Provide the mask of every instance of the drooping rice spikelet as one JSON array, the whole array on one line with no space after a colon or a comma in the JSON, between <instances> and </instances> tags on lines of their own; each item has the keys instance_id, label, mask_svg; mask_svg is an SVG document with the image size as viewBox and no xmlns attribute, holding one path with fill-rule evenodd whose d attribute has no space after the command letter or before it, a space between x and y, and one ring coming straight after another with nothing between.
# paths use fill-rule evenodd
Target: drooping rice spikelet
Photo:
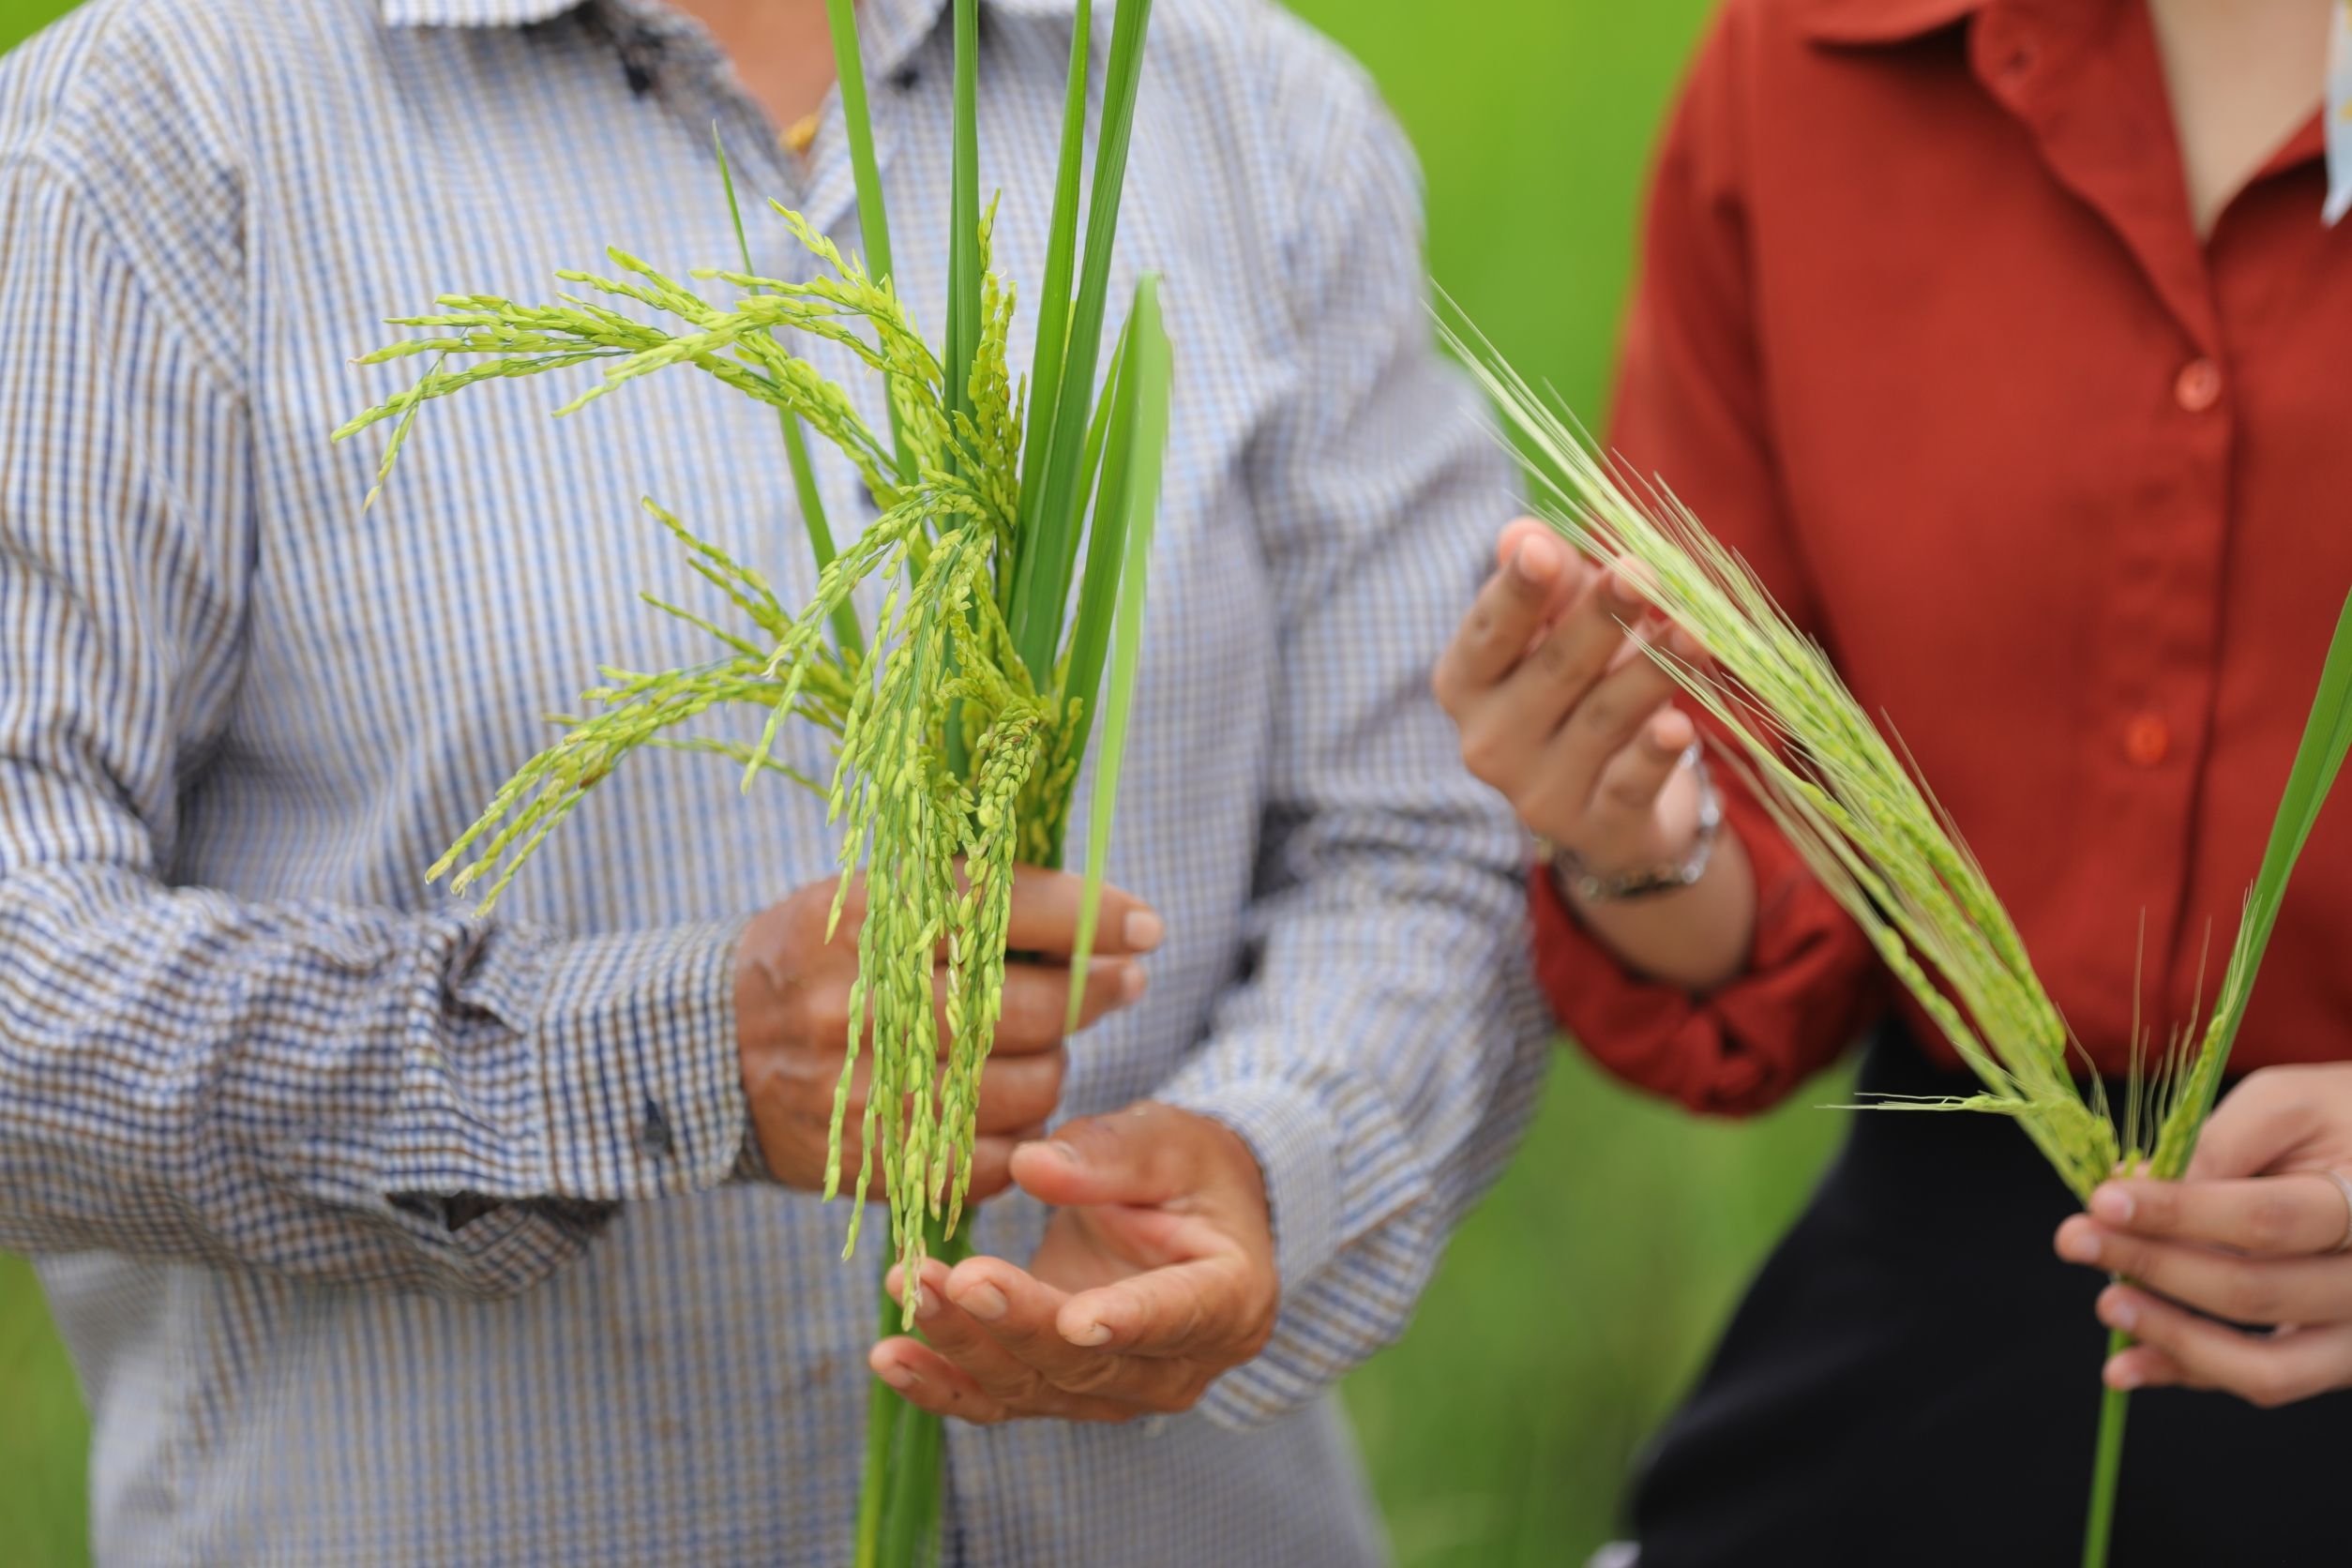
<instances>
[{"instance_id":1,"label":"drooping rice spikelet","mask_svg":"<svg viewBox=\"0 0 2352 1568\"><path fill-rule=\"evenodd\" d=\"M825 1178L827 1195L878 1184L889 1202L897 1256L912 1272L927 1255L926 1215L953 1234L968 1194L979 1078L1001 1009L1013 864L1057 862L1095 693L1069 687L1066 655L1038 691L1003 614L1020 547L1022 398L1008 369L1014 288L988 267L993 205L977 234L982 277L964 395L949 407L946 372L893 291L795 214L776 209L823 270L805 282L712 268L689 276L744 292L724 305L625 250L607 252L616 273L559 272L577 291L542 305L475 294L444 295L437 312L394 319L415 334L363 357L366 364L431 356L417 382L344 425L336 439L397 420L378 488L427 403L483 384L601 363L602 376L555 411L569 415L644 377L681 368L701 371L810 429L850 461L874 502L874 520L823 562L807 603L788 611L762 577L648 500L646 507L741 620L742 629L649 596L649 605L709 636L718 656L702 665L648 673L609 671L556 740L522 765L431 870L491 907L531 857L624 758L644 746L706 751L742 763L746 785L766 773L812 783L774 755L783 722L795 716L833 736L834 776L822 789L840 835L841 897L860 872L867 890L845 1062ZM792 333L838 346L885 380L895 428L886 445L845 393L788 345ZM682 732L732 704L765 713L756 741ZM842 1168L850 1094L860 1061L871 1063L856 1171ZM867 582L886 584L871 642L857 639L853 597ZM934 971L945 952L947 1041L934 1013ZM1082 604L1078 626L1098 632L1108 608ZM1087 592L1105 600L1119 588L1115 568ZM845 1243L855 1247L863 1207L852 1210Z\"/></svg>"},{"instance_id":2,"label":"drooping rice spikelet","mask_svg":"<svg viewBox=\"0 0 2352 1568\"><path fill-rule=\"evenodd\" d=\"M1595 560L1636 565L1653 604L1705 645L1711 667L1694 667L1652 646L1650 651L1726 736L1729 757L1782 832L1985 1087L1982 1093L1941 1100L1878 1102L1881 1108L1989 1110L2013 1117L2079 1199L2119 1169L2171 1180L2184 1175L2215 1100L2290 873L2352 745L2352 596L2347 596L2210 1019L2177 1030L2150 1076L2134 1003L2133 1065L2119 1113L2096 1075L2078 1084L2075 1069L2089 1067L2032 970L2022 940L1955 828L1909 763L1847 690L1821 649L1788 620L1744 562L1711 537L1663 483L1642 483L1601 457L1581 430L1507 366L1482 338L1449 322L1446 333L1520 439L1546 520ZM2084 1568L2104 1568L2111 1540L2128 1395L2103 1391L2083 1545ZM2109 1355L2131 1343L2117 1330Z\"/></svg>"},{"instance_id":3,"label":"drooping rice spikelet","mask_svg":"<svg viewBox=\"0 0 2352 1568\"><path fill-rule=\"evenodd\" d=\"M1726 735L1755 792L1827 889L1855 919L1892 973L1930 1015L1985 1088L1957 1105L2012 1115L2079 1196L2087 1197L2123 1153L2113 1123L2088 1105L2073 1074L2079 1057L2058 1010L2034 974L2020 937L1978 865L1901 754L1847 689L1819 646L1792 624L1746 564L1714 539L1663 485L1643 485L1601 457L1587 439L1485 347L1455 333L1455 342L1533 455L1545 519L1578 549L1600 560L1638 563L1651 602L1706 646L1716 669L1698 669L1662 654L1661 661Z\"/></svg>"}]
</instances>

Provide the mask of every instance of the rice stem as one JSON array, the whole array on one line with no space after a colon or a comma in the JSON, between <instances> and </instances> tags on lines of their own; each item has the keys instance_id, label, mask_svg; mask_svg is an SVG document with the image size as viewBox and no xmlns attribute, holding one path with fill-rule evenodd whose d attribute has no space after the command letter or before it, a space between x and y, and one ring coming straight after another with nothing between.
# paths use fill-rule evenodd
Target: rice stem
<instances>
[{"instance_id":1,"label":"rice stem","mask_svg":"<svg viewBox=\"0 0 2352 1568\"><path fill-rule=\"evenodd\" d=\"M2103 1385L2082 1560L2083 1568L2106 1568L2118 1494L2129 1398L2129 1391ZM2130 1347L2133 1341L2120 1329L2111 1331L2106 1353L2109 1360Z\"/></svg>"}]
</instances>

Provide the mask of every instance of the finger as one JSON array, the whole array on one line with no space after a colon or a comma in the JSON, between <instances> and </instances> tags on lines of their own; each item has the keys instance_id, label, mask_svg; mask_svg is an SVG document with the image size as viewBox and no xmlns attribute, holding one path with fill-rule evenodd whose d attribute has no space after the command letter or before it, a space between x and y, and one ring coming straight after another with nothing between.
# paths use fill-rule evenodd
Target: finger
<instances>
[{"instance_id":1,"label":"finger","mask_svg":"<svg viewBox=\"0 0 2352 1568\"><path fill-rule=\"evenodd\" d=\"M1505 533L1511 546L1475 598L1440 661L1434 683L1440 700L1452 712L1496 686L1517 663L1555 609L1581 580L1581 571L1572 551L1539 527L1524 530L1515 525Z\"/></svg>"},{"instance_id":2,"label":"finger","mask_svg":"<svg viewBox=\"0 0 2352 1568\"><path fill-rule=\"evenodd\" d=\"M1522 546L1530 539L1539 539L1551 543L1561 543L1556 531L1547 523L1533 517L1523 515L1514 519L1501 529L1497 537L1494 558L1498 567L1506 565Z\"/></svg>"},{"instance_id":3,"label":"finger","mask_svg":"<svg viewBox=\"0 0 2352 1568\"><path fill-rule=\"evenodd\" d=\"M1506 734L1537 737L1550 737L1608 671L1612 661L1626 641L1627 627L1641 616L1643 606L1632 587L1620 574L1593 570L1566 609L1504 680L1479 722Z\"/></svg>"},{"instance_id":4,"label":"finger","mask_svg":"<svg viewBox=\"0 0 2352 1568\"><path fill-rule=\"evenodd\" d=\"M2250 1335L2201 1318L2131 1287L2114 1287L2102 1294L2099 1309L2102 1319L2164 1355L2187 1386L2226 1390L2265 1408L2284 1405L2352 1383L2352 1325L2333 1324L2270 1335ZM2118 1368L2111 1361L2107 1374L2111 1381L2146 1369L2136 1359Z\"/></svg>"},{"instance_id":5,"label":"finger","mask_svg":"<svg viewBox=\"0 0 2352 1568\"><path fill-rule=\"evenodd\" d=\"M2167 1353L2154 1347L2135 1341L2108 1359L2103 1371L2103 1379L2109 1386L2127 1391L2146 1388L2187 1386L2187 1376Z\"/></svg>"},{"instance_id":6,"label":"finger","mask_svg":"<svg viewBox=\"0 0 2352 1568\"><path fill-rule=\"evenodd\" d=\"M2290 1066L2261 1069L2250 1075L2221 1101L2202 1129L2187 1175L2195 1180L2250 1177L2276 1168L2290 1161L2323 1130L2326 1101L2311 1092L2314 1068Z\"/></svg>"},{"instance_id":7,"label":"finger","mask_svg":"<svg viewBox=\"0 0 2352 1568\"><path fill-rule=\"evenodd\" d=\"M1039 963L1007 964L1002 994L1002 1013L994 1032L998 1050L1044 1050L1058 1047L1067 1032L1072 971L1066 966ZM1139 1001L1148 989L1148 975L1142 964L1133 957L1106 957L1090 961L1079 1015L1079 1029L1087 1028L1110 1013Z\"/></svg>"},{"instance_id":8,"label":"finger","mask_svg":"<svg viewBox=\"0 0 2352 1568\"><path fill-rule=\"evenodd\" d=\"M2248 1179L2174 1182L2136 1179L2108 1182L2091 1195L2088 1213L2103 1227L2146 1238L2224 1247L2260 1256L2301 1256L2329 1252L2344 1241L2352 1219L2345 1194L2328 1177L2313 1171Z\"/></svg>"},{"instance_id":9,"label":"finger","mask_svg":"<svg viewBox=\"0 0 2352 1568\"><path fill-rule=\"evenodd\" d=\"M1110 1424L1130 1422L1142 1412L1132 1407L1045 1387L1018 1407L990 1395L961 1368L918 1340L901 1336L882 1341L869 1353L869 1367L908 1402L937 1414L985 1426L1024 1417L1042 1417L1068 1421Z\"/></svg>"},{"instance_id":10,"label":"finger","mask_svg":"<svg viewBox=\"0 0 2352 1568\"><path fill-rule=\"evenodd\" d=\"M1058 1050L1047 1053L993 1057L983 1065L974 1115L976 1131L1003 1137L1049 1119L1058 1104L1067 1067L1067 1053Z\"/></svg>"},{"instance_id":11,"label":"finger","mask_svg":"<svg viewBox=\"0 0 2352 1568\"><path fill-rule=\"evenodd\" d=\"M2108 1230L2086 1216L2074 1216L2059 1229L2058 1250L2062 1258L2123 1276L2170 1300L2232 1322L2267 1324L2352 1319L2352 1257L2251 1258L2203 1247L2149 1241L2127 1232Z\"/></svg>"},{"instance_id":12,"label":"finger","mask_svg":"<svg viewBox=\"0 0 2352 1568\"><path fill-rule=\"evenodd\" d=\"M1032 1196L1058 1208L1101 1205L1157 1206L1198 1195L1205 1178L1200 1144L1183 1111L1145 1101L1112 1114L1078 1119L1061 1125L1050 1141L1027 1143L1015 1151L1012 1166L1015 1180Z\"/></svg>"},{"instance_id":13,"label":"finger","mask_svg":"<svg viewBox=\"0 0 2352 1568\"><path fill-rule=\"evenodd\" d=\"M1046 1388L1046 1380L1038 1370L1007 1353L948 1293L950 1269L936 1259L925 1261L922 1276L924 1288L915 1308L916 1320L933 1350L959 1368L988 1397L1011 1408L1026 1408L1035 1402ZM892 1300L904 1304L903 1270L896 1265L885 1275L885 1289Z\"/></svg>"},{"instance_id":14,"label":"finger","mask_svg":"<svg viewBox=\"0 0 2352 1568\"><path fill-rule=\"evenodd\" d=\"M1066 959L1073 952L1084 892L1084 879L1076 874L1020 865L1015 868L1006 940L1008 950ZM1100 957L1146 954L1158 946L1166 931L1158 912L1129 892L1106 884L1101 888L1098 915L1093 937L1093 953Z\"/></svg>"},{"instance_id":15,"label":"finger","mask_svg":"<svg viewBox=\"0 0 2352 1568\"><path fill-rule=\"evenodd\" d=\"M1568 716L1548 746L1543 764L1560 794L1590 810L1600 773L1606 763L1637 737L1681 689L1672 675L1654 659L1640 653L1596 681ZM1661 627L1638 627L1631 640L1645 645L1663 634Z\"/></svg>"},{"instance_id":16,"label":"finger","mask_svg":"<svg viewBox=\"0 0 2352 1568\"><path fill-rule=\"evenodd\" d=\"M1070 1343L1105 1351L1151 1358L1196 1357L1228 1365L1237 1347L1253 1334L1256 1313L1272 1303L1259 1303L1248 1281L1246 1265L1236 1255L1194 1259L1147 1272L1111 1285L1079 1292L1063 1304L1057 1316L1057 1332Z\"/></svg>"},{"instance_id":17,"label":"finger","mask_svg":"<svg viewBox=\"0 0 2352 1568\"><path fill-rule=\"evenodd\" d=\"M1021 1269L1000 1259L982 1257L963 1260L951 1271L945 1284L946 1299L963 1313L995 1349L1030 1371L1058 1385L1090 1393L1103 1373L1088 1371L1084 1364L1106 1359L1063 1341L1055 1327L1058 1311L1067 1296Z\"/></svg>"},{"instance_id":18,"label":"finger","mask_svg":"<svg viewBox=\"0 0 2352 1568\"><path fill-rule=\"evenodd\" d=\"M1062 1331L1063 1312L1071 1298L1003 1259L977 1258L957 1264L947 1283L948 1299L970 1316L1002 1350L1063 1392L1159 1410L1186 1409L1199 1392L1192 1369L1170 1360L1139 1361L1102 1348L1074 1344Z\"/></svg>"},{"instance_id":19,"label":"finger","mask_svg":"<svg viewBox=\"0 0 2352 1568\"><path fill-rule=\"evenodd\" d=\"M1637 832L1655 817L1660 794L1675 775L1697 731L1687 715L1670 707L1659 711L1604 765L1593 788L1588 821L1596 838L1620 838Z\"/></svg>"},{"instance_id":20,"label":"finger","mask_svg":"<svg viewBox=\"0 0 2352 1568\"><path fill-rule=\"evenodd\" d=\"M1006 1136L991 1136L984 1133L975 1138L972 1154L972 1180L966 1197L968 1202L979 1202L1002 1194L1011 1186L1010 1159L1012 1152L1018 1144L1016 1138ZM873 1186L873 1196L879 1199L885 1196L878 1181Z\"/></svg>"},{"instance_id":21,"label":"finger","mask_svg":"<svg viewBox=\"0 0 2352 1568\"><path fill-rule=\"evenodd\" d=\"M1009 1406L984 1391L969 1375L917 1339L895 1335L877 1344L869 1350L868 1368L910 1403L934 1413L981 1425L996 1425L1011 1418Z\"/></svg>"}]
</instances>

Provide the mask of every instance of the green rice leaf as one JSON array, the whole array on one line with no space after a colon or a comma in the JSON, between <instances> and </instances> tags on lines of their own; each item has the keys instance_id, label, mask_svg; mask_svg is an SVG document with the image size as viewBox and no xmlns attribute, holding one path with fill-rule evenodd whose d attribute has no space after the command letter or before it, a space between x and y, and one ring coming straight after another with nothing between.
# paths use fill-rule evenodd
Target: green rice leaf
<instances>
[{"instance_id":1,"label":"green rice leaf","mask_svg":"<svg viewBox=\"0 0 2352 1568\"><path fill-rule=\"evenodd\" d=\"M1084 977L1093 953L1136 677L1139 664L1151 556L1168 435L1173 354L1160 315L1157 276L1149 274L1139 282L1130 324L1131 361L1122 385L1134 387L1123 441L1128 469L1124 490L1123 546L1108 681L1103 699L1079 921L1072 956L1073 985L1064 1027L1075 1033L1080 1016Z\"/></svg>"},{"instance_id":2,"label":"green rice leaf","mask_svg":"<svg viewBox=\"0 0 2352 1568\"><path fill-rule=\"evenodd\" d=\"M2174 1178L2185 1172L2203 1126L2217 1101L2231 1052L2296 863L2352 746L2352 596L2347 596L2331 640L2305 728L2284 791L2260 867L2246 901L2238 937L2204 1041L2160 1137L2153 1167L2156 1175Z\"/></svg>"},{"instance_id":3,"label":"green rice leaf","mask_svg":"<svg viewBox=\"0 0 2352 1568\"><path fill-rule=\"evenodd\" d=\"M1104 113L1096 157L1079 287L1071 319L1055 418L1047 446L1047 472L1040 490L1033 534L1025 539L1012 600L1011 627L1017 651L1040 688L1049 684L1069 591L1070 537L1079 524L1078 471L1100 343L1152 0L1126 0L1118 8L1106 79Z\"/></svg>"},{"instance_id":4,"label":"green rice leaf","mask_svg":"<svg viewBox=\"0 0 2352 1568\"><path fill-rule=\"evenodd\" d=\"M1021 490L1017 540L1025 543L1034 532L1047 457L1063 391L1064 354L1067 341L1089 99L1092 0L1077 0L1055 196L1049 223L1044 280L1037 306L1037 333L1029 384L1029 402L1021 464ZM1002 608L1008 611L1018 567L1006 576Z\"/></svg>"},{"instance_id":5,"label":"green rice leaf","mask_svg":"<svg viewBox=\"0 0 2352 1568\"><path fill-rule=\"evenodd\" d=\"M1123 329L1089 441L1088 480L1091 489L1098 462L1102 483L1095 495L1093 525L1088 531L1087 558L1064 658L1062 699L1070 729L1067 754L1083 758L1098 705L1099 688L1119 605L1134 475L1132 460L1138 383L1135 360L1134 314Z\"/></svg>"},{"instance_id":6,"label":"green rice leaf","mask_svg":"<svg viewBox=\"0 0 2352 1568\"><path fill-rule=\"evenodd\" d=\"M951 420L958 414L969 417L972 405L971 384L982 329L982 271L977 159L977 0L954 0L954 90L951 199L946 322L945 401Z\"/></svg>"}]
</instances>

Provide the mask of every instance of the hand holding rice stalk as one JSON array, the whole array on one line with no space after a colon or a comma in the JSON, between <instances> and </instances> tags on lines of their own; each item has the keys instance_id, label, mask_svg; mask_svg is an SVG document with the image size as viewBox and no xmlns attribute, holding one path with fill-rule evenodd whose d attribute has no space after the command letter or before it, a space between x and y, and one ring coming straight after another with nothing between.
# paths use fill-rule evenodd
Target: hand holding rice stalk
<instances>
[{"instance_id":1,"label":"hand holding rice stalk","mask_svg":"<svg viewBox=\"0 0 2352 1568\"><path fill-rule=\"evenodd\" d=\"M623 250L608 252L614 273L559 272L575 290L539 306L483 295L444 295L435 313L394 319L420 334L365 356L365 364L424 356L429 367L415 385L349 422L336 439L396 419L378 490L425 403L479 383L608 361L602 379L556 411L565 415L644 375L686 365L775 410L820 581L808 604L788 611L761 577L645 502L741 620L735 628L648 597L715 641L709 662L649 674L609 669L559 738L522 766L430 874L487 883L486 911L546 837L626 756L647 745L713 751L743 763L746 787L769 771L820 790L841 824L842 898L862 868L868 895L825 1184L828 1199L842 1187L843 1115L862 1038L870 1023L874 1077L852 1191L864 1192L878 1158L898 1259L913 1279L926 1255L959 1254L980 1078L1001 1006L1014 865L1059 866L1079 763L1101 731L1070 1013L1075 1027L1092 942L1140 638L1172 374L1155 277L1142 279L1098 400L1094 381L1151 0L1125 0L1113 24L1082 263L1077 242L1092 58L1091 0L1078 0L1034 358L1018 390L1007 361L1014 289L988 266L993 209L983 215L977 188L977 0L955 0L955 128L945 349L935 353L896 292L852 0L828 0L840 96L859 198L865 256L850 258L793 212L776 209L822 270L808 282L758 277L734 210L741 270L696 270L732 296L717 301ZM859 1563L911 1563L933 1557L941 1499L941 1425L875 1385L857 1537ZM813 429L856 470L879 515L837 552L803 430ZM791 331L838 346L885 380L889 440L778 336ZM790 715L834 735L835 776L822 787L775 761L773 742ZM755 741L679 736L678 727L730 703L765 715ZM947 953L947 1056L942 1069L932 1000L935 955ZM868 578L888 584L869 641L852 597ZM845 1255L856 1243L863 1204L852 1208Z\"/></svg>"},{"instance_id":2,"label":"hand holding rice stalk","mask_svg":"<svg viewBox=\"0 0 2352 1568\"><path fill-rule=\"evenodd\" d=\"M1731 759L1781 829L1984 1086L1969 1097L1885 1108L1987 1110L2013 1118L2081 1200L2119 1168L2165 1180L2182 1176L2220 1093L2222 1078L2292 869L2352 742L2352 598L2347 599L2210 1019L2180 1033L2124 1108L2109 1106L2095 1076L2087 1092L2075 1075L2086 1061L2031 968L2020 936L1946 814L1837 676L1821 649L1789 622L1750 569L1661 486L1641 483L1598 454L1580 430L1467 327L1447 332L1520 438L1545 519L1574 546L1597 559L1637 564L1653 605L1706 646L1711 669L1649 649L1728 736ZM2128 1395L2111 1388L2104 1395L2083 1557L2087 1568L2106 1563Z\"/></svg>"}]
</instances>

